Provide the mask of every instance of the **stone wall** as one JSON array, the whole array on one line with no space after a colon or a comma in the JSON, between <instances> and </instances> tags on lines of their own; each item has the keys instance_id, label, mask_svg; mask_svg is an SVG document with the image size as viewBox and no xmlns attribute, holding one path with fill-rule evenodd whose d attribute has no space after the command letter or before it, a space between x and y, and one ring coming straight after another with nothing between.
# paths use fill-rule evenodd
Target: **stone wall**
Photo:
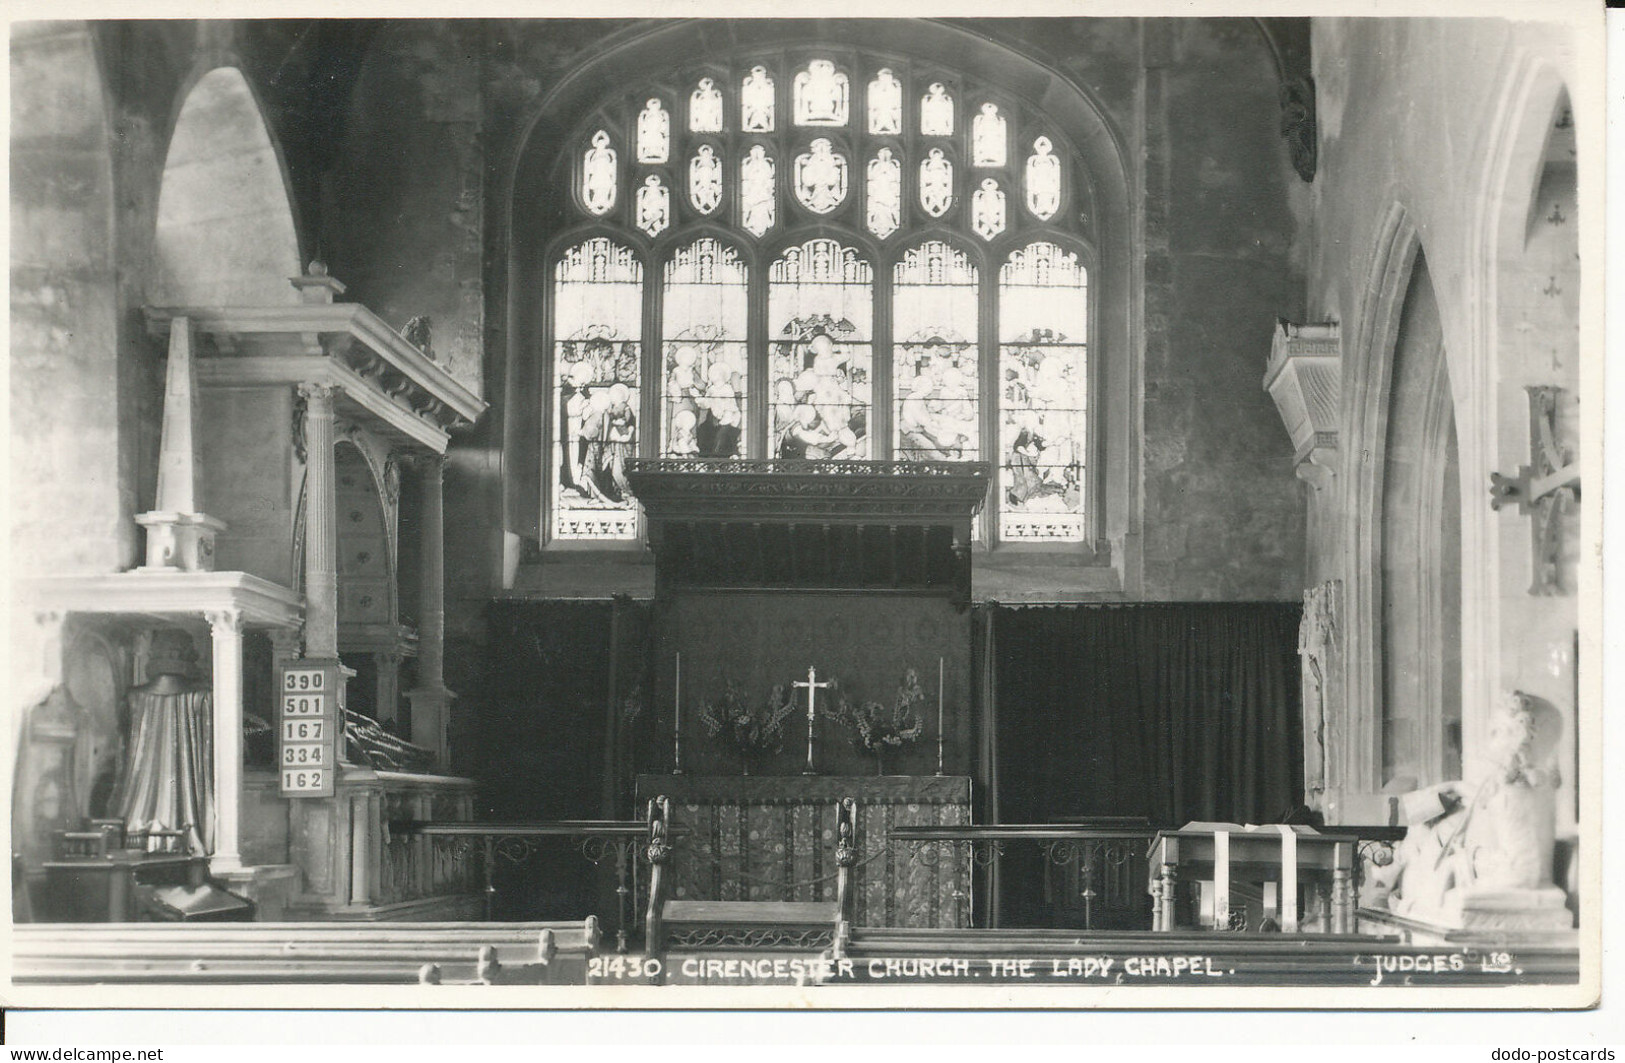
<instances>
[{"instance_id":1,"label":"stone wall","mask_svg":"<svg viewBox=\"0 0 1625 1063\"><path fill-rule=\"evenodd\" d=\"M42 61L33 83L58 104L104 76L106 85L54 126L50 144L90 166L92 195L73 202L104 204L90 221L60 215L65 193L20 174L14 248L14 315L20 324L13 363L38 370L14 385L15 424L31 426L34 460L67 464L33 470L38 507L17 534L50 561L102 572L134 564L138 541L130 517L151 505L161 408L162 349L148 338L139 308L147 301L160 178L174 119L192 79L214 64L240 65L285 168L302 256L322 256L350 293L398 327L417 314L431 315L439 361L493 404L480 426L456 440L446 471L448 679L454 690L483 633L483 607L514 573L524 545L503 524L503 480L525 457L503 446L510 329L535 314L536 299L508 301L512 177L527 139L555 134L531 124L548 98L572 91L569 73L594 53L638 35L645 23L586 19L501 21L106 23L79 31L82 75L51 79ZM990 19L955 25L1033 56L1036 64L1016 88L1047 108L1078 99L1059 79L1073 81L1098 116L1102 150L1122 162L1128 203L1109 220L1127 229L1128 286L1110 309L1127 322L1103 414L1131 440L1112 490L1115 569L1043 562L1005 573L992 564L978 578L978 596L1167 599L1293 599L1302 583L1303 518L1287 440L1259 383L1274 318L1302 315L1304 195L1278 133L1277 74L1270 47L1252 20ZM574 565L572 594L647 588L645 565L604 565L602 578ZM68 254L40 246L41 263L79 262L72 277L25 271L29 233L76 233L85 244ZM12 62L31 63L45 32L37 45L19 36ZM545 224L558 196L523 204ZM65 344L75 370L66 374L52 344ZM106 101L105 134L94 119L96 96ZM85 522L69 535L47 520ZM546 581L529 580L530 593L551 594Z\"/></svg>"},{"instance_id":2,"label":"stone wall","mask_svg":"<svg viewBox=\"0 0 1625 1063\"><path fill-rule=\"evenodd\" d=\"M1293 252L1301 234L1293 202L1304 194L1279 133L1278 84L1269 51L1250 19L1220 19L1148 24L1145 79L1145 395L1144 400L1145 600L1294 599L1301 589L1304 530L1299 486L1293 477L1291 448L1260 380L1276 318L1296 319L1303 304L1303 278Z\"/></svg>"},{"instance_id":3,"label":"stone wall","mask_svg":"<svg viewBox=\"0 0 1625 1063\"><path fill-rule=\"evenodd\" d=\"M17 28L12 47L11 371L12 499L11 557L20 570L33 574L107 572L134 559L135 527L127 521L131 499L120 475L131 436L121 429L121 409L132 397L120 395L119 350L120 317L110 119L91 35L82 24L35 23Z\"/></svg>"},{"instance_id":4,"label":"stone wall","mask_svg":"<svg viewBox=\"0 0 1625 1063\"><path fill-rule=\"evenodd\" d=\"M1490 472L1513 473L1529 460L1527 384L1552 384L1566 389L1559 429L1564 444L1577 443L1575 397L1581 378L1577 304L1564 302L1581 284L1572 259L1546 270L1556 229L1531 225L1540 173L1564 92L1584 99L1578 43L1560 28L1489 20L1316 19L1312 50L1318 90L1322 177L1313 186L1313 228L1307 314L1312 321L1341 321L1344 350L1342 463L1336 553L1309 562L1315 574L1347 576L1350 594L1348 695L1355 756L1379 718L1380 632L1361 610L1381 593L1373 572L1381 568L1365 500L1377 489L1387 400L1383 387L1395 340L1383 324L1398 315L1389 287L1403 294L1414 254L1424 254L1439 314L1460 451L1463 771L1473 778L1491 709L1516 688L1549 700L1563 711L1566 731L1565 775L1573 775L1576 696L1574 649L1579 619L1571 545L1564 547L1566 591L1533 597L1528 517L1489 507ZM1353 795L1346 805L1345 821L1364 822L1386 812L1386 799ZM1375 791L1380 782L1368 756L1350 785ZM1599 117L1579 108L1572 116L1579 128L1600 136ZM1573 789L1560 802L1560 817L1573 821ZM1572 249L1578 226L1562 227Z\"/></svg>"}]
</instances>

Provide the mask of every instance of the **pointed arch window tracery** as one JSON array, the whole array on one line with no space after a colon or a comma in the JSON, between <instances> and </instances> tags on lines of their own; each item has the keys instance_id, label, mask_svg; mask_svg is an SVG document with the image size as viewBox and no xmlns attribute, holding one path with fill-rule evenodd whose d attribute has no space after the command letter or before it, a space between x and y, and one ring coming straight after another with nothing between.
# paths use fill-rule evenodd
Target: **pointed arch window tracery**
<instances>
[{"instance_id":1,"label":"pointed arch window tracery","mask_svg":"<svg viewBox=\"0 0 1625 1063\"><path fill-rule=\"evenodd\" d=\"M985 544L1081 541L1088 525L1088 324L1081 216L1068 220L1060 210L1077 169L1043 117L1006 94L946 72L848 54L791 61L757 56L644 83L601 105L576 141L580 221L598 230L561 250L551 265L547 524L550 539L634 540L641 534L637 506L619 472L629 456L991 461L1001 484L975 537ZM1012 139L1011 130L1046 130Z\"/></svg>"}]
</instances>

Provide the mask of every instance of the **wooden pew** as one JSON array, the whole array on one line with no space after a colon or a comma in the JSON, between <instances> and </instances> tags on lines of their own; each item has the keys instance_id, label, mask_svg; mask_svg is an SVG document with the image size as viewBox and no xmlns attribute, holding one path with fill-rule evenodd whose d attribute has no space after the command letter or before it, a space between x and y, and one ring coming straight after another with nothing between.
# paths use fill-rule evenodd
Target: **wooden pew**
<instances>
[{"instance_id":1,"label":"wooden pew","mask_svg":"<svg viewBox=\"0 0 1625 1063\"><path fill-rule=\"evenodd\" d=\"M27 924L14 927L13 977L17 982L79 984L159 981L197 984L294 983L565 984L584 984L588 959L599 951L600 935L595 917L579 922L484 923L480 922L183 924Z\"/></svg>"}]
</instances>

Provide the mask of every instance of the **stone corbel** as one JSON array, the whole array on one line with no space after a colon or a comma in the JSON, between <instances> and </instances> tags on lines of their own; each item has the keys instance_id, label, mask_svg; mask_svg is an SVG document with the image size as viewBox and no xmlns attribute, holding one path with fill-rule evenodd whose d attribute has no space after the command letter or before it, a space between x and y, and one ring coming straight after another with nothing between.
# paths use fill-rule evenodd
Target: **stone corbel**
<instances>
[{"instance_id":1,"label":"stone corbel","mask_svg":"<svg viewBox=\"0 0 1625 1063\"><path fill-rule=\"evenodd\" d=\"M1339 467L1339 411L1341 372L1340 327L1336 322L1298 325L1282 320L1277 323L1263 385L1273 399L1293 443L1299 478L1320 490L1331 485Z\"/></svg>"},{"instance_id":2,"label":"stone corbel","mask_svg":"<svg viewBox=\"0 0 1625 1063\"><path fill-rule=\"evenodd\" d=\"M1318 156L1318 138L1315 85L1312 77L1305 76L1286 79L1281 85L1279 93L1281 110L1280 132L1287 144L1294 169L1303 181L1312 182L1317 172Z\"/></svg>"},{"instance_id":3,"label":"stone corbel","mask_svg":"<svg viewBox=\"0 0 1625 1063\"><path fill-rule=\"evenodd\" d=\"M1335 445L1311 448L1308 454L1299 460L1295 468L1295 476L1320 492L1325 491L1335 483L1339 462L1339 452Z\"/></svg>"}]
</instances>

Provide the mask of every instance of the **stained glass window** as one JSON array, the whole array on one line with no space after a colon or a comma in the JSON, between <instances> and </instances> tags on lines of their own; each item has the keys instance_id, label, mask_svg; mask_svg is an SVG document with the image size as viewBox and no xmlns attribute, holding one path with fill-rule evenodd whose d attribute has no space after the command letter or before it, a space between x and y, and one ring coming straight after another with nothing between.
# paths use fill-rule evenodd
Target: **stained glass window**
<instances>
[{"instance_id":1,"label":"stained glass window","mask_svg":"<svg viewBox=\"0 0 1625 1063\"><path fill-rule=\"evenodd\" d=\"M774 128L775 102L774 95L774 80L763 65L753 67L741 85L741 128L746 132L771 132Z\"/></svg>"},{"instance_id":2,"label":"stained glass window","mask_svg":"<svg viewBox=\"0 0 1625 1063\"><path fill-rule=\"evenodd\" d=\"M552 409L556 447L551 473L552 535L560 540L636 538L639 512L626 478L626 463L635 455L640 384L643 268L631 250L599 236L567 249L554 268L554 351Z\"/></svg>"},{"instance_id":3,"label":"stained glass window","mask_svg":"<svg viewBox=\"0 0 1625 1063\"><path fill-rule=\"evenodd\" d=\"M1035 242L1012 253L999 274L999 535L1003 540L1018 542L1075 542L1084 539L1085 467L1087 452L1087 280L1077 256L1049 242Z\"/></svg>"},{"instance_id":4,"label":"stained glass window","mask_svg":"<svg viewBox=\"0 0 1625 1063\"><path fill-rule=\"evenodd\" d=\"M690 98L689 121L690 132L701 133L723 132L723 103L721 93L712 78L704 77L699 79L697 86Z\"/></svg>"},{"instance_id":5,"label":"stained glass window","mask_svg":"<svg viewBox=\"0 0 1625 1063\"><path fill-rule=\"evenodd\" d=\"M832 151L831 142L823 137L811 141L810 151L797 156L794 175L796 195L803 205L816 213L828 213L836 208L846 196L848 180L848 166L845 157Z\"/></svg>"},{"instance_id":6,"label":"stained glass window","mask_svg":"<svg viewBox=\"0 0 1625 1063\"><path fill-rule=\"evenodd\" d=\"M720 205L722 197L722 176L721 161L710 144L703 144L698 147L689 167L689 192L691 204L702 214L711 214Z\"/></svg>"},{"instance_id":7,"label":"stained glass window","mask_svg":"<svg viewBox=\"0 0 1625 1063\"><path fill-rule=\"evenodd\" d=\"M902 131L902 86L889 68L882 68L870 83L867 97L868 119L868 132L873 135L899 135Z\"/></svg>"},{"instance_id":8,"label":"stained glass window","mask_svg":"<svg viewBox=\"0 0 1625 1063\"><path fill-rule=\"evenodd\" d=\"M582 181L582 194L584 206L592 214L603 215L613 208L617 197L617 154L606 131L600 130L593 135L590 146L583 158Z\"/></svg>"},{"instance_id":9,"label":"stained glass window","mask_svg":"<svg viewBox=\"0 0 1625 1063\"><path fill-rule=\"evenodd\" d=\"M864 459L870 456L869 419L871 402L872 268L856 251L830 239L816 239L786 249L770 268L768 297L770 434L772 456L784 458Z\"/></svg>"},{"instance_id":10,"label":"stained glass window","mask_svg":"<svg viewBox=\"0 0 1625 1063\"><path fill-rule=\"evenodd\" d=\"M637 124L637 160L641 163L657 164L667 162L669 155L670 131L670 118L659 99L651 98L646 103L644 110L639 113Z\"/></svg>"},{"instance_id":11,"label":"stained glass window","mask_svg":"<svg viewBox=\"0 0 1625 1063\"><path fill-rule=\"evenodd\" d=\"M1047 137L1041 136L1035 139L1033 153L1027 160L1025 178L1027 206L1037 218L1048 220L1058 210L1061 196L1061 177L1059 160L1052 152L1053 146Z\"/></svg>"},{"instance_id":12,"label":"stained glass window","mask_svg":"<svg viewBox=\"0 0 1625 1063\"><path fill-rule=\"evenodd\" d=\"M881 148L868 164L866 180L866 225L875 236L884 239L899 229L902 197L901 184L901 166L889 148Z\"/></svg>"},{"instance_id":13,"label":"stained glass window","mask_svg":"<svg viewBox=\"0 0 1625 1063\"><path fill-rule=\"evenodd\" d=\"M893 389L895 405L894 444L898 460L975 460L979 458L978 273L966 254L941 241L929 241L907 251L893 269Z\"/></svg>"},{"instance_id":14,"label":"stained glass window","mask_svg":"<svg viewBox=\"0 0 1625 1063\"><path fill-rule=\"evenodd\" d=\"M1073 158L1058 150L1049 120L988 83L858 51L845 71L831 59L718 61L701 76L655 70L606 99L571 151L579 193L574 222L593 221L618 233L578 241L551 264L546 537L550 539L636 539L642 525L624 471L642 435L649 454L687 458L987 460L997 469L997 488L974 536L998 543L1079 542L1094 534L1087 495L1087 296L1085 270L1062 242L1088 238L1079 208L1062 211ZM659 240L661 270L646 277L632 247ZM830 234L861 228L877 243L874 259ZM642 424L639 393L645 378L660 393ZM1000 248L995 266L976 267L974 256L989 245ZM645 320L660 322L660 335L644 333ZM872 408L876 386L887 404Z\"/></svg>"},{"instance_id":15,"label":"stained glass window","mask_svg":"<svg viewBox=\"0 0 1625 1063\"><path fill-rule=\"evenodd\" d=\"M931 148L921 165L919 192L921 207L931 216L940 217L951 207L953 199L953 180L952 165L940 148Z\"/></svg>"},{"instance_id":16,"label":"stained glass window","mask_svg":"<svg viewBox=\"0 0 1625 1063\"><path fill-rule=\"evenodd\" d=\"M985 178L972 197L972 226L977 235L989 240L1003 232L1006 226L1005 196L995 179Z\"/></svg>"},{"instance_id":17,"label":"stained glass window","mask_svg":"<svg viewBox=\"0 0 1625 1063\"><path fill-rule=\"evenodd\" d=\"M1006 123L995 103L983 103L972 123L972 162L974 166L1003 167L1006 162Z\"/></svg>"},{"instance_id":18,"label":"stained glass window","mask_svg":"<svg viewBox=\"0 0 1625 1063\"><path fill-rule=\"evenodd\" d=\"M753 235L760 237L775 224L776 208L774 189L775 175L775 163L761 145L753 145L741 164L741 179L740 192L742 225Z\"/></svg>"},{"instance_id":19,"label":"stained glass window","mask_svg":"<svg viewBox=\"0 0 1625 1063\"><path fill-rule=\"evenodd\" d=\"M847 124L849 111L849 79L845 73L837 70L832 62L825 60L812 60L806 69L797 74L792 84L794 104L794 122L798 125L822 125L841 126Z\"/></svg>"},{"instance_id":20,"label":"stained glass window","mask_svg":"<svg viewBox=\"0 0 1625 1063\"><path fill-rule=\"evenodd\" d=\"M662 298L664 333L662 379L662 457L743 458L748 430L747 361L748 282L746 268L732 249L709 236L677 250L665 268Z\"/></svg>"},{"instance_id":21,"label":"stained glass window","mask_svg":"<svg viewBox=\"0 0 1625 1063\"><path fill-rule=\"evenodd\" d=\"M954 117L953 100L943 83L937 82L931 84L921 101L920 133L924 135L950 136L954 130Z\"/></svg>"},{"instance_id":22,"label":"stained glass window","mask_svg":"<svg viewBox=\"0 0 1625 1063\"><path fill-rule=\"evenodd\" d=\"M652 237L657 236L667 228L670 222L670 194L659 175L651 174L646 177L643 185L639 188L636 203L636 226Z\"/></svg>"}]
</instances>

